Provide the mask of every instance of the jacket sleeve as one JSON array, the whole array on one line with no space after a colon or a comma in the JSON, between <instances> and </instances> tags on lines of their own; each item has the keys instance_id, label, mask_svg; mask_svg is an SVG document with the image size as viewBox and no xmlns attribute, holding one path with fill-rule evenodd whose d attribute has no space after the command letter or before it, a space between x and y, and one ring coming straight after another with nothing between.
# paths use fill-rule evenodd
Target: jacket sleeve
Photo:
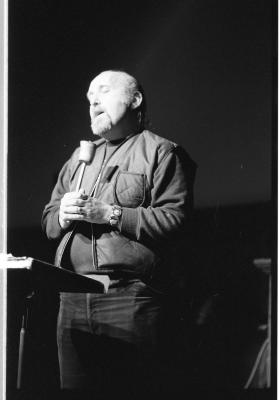
<instances>
[{"instance_id":1,"label":"jacket sleeve","mask_svg":"<svg viewBox=\"0 0 279 400\"><path fill-rule=\"evenodd\" d=\"M58 219L59 215L60 203L62 198L66 192L69 192L69 185L71 174L71 169L70 167L71 163L71 159L65 163L60 172L58 177L57 182L53 190L50 201L45 207L43 213L41 222L43 230L46 234L49 239L59 239L65 234L65 230L62 230Z\"/></svg>"},{"instance_id":2,"label":"jacket sleeve","mask_svg":"<svg viewBox=\"0 0 279 400\"><path fill-rule=\"evenodd\" d=\"M151 191L151 198L150 205L146 208L142 207L134 208L123 208L121 223L119 228L121 233L128 236L137 241L150 244L167 240L183 232L187 226L187 222L192 210L193 202L193 185L196 168L195 164L183 149L177 146L165 155L158 165L153 175L153 183Z\"/></svg>"}]
</instances>

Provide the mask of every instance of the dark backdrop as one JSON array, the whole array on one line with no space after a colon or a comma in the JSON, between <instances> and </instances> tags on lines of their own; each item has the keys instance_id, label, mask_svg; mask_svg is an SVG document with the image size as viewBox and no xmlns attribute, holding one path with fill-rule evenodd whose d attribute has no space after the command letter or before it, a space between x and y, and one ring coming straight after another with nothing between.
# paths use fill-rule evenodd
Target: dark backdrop
<instances>
[{"instance_id":1,"label":"dark backdrop","mask_svg":"<svg viewBox=\"0 0 279 400\"><path fill-rule=\"evenodd\" d=\"M41 212L50 195L58 171L81 140L91 138L89 111L86 93L91 79L103 69L122 68L138 77L146 92L149 118L154 132L181 144L198 164L195 189L196 210L190 244L192 251L187 261L191 271L190 284L182 284L182 320L186 319L183 303L192 299L191 317L194 325L201 305L217 296L222 307L210 309L216 316L202 333L194 355L200 362L196 379L206 384L242 388L255 358L245 352L253 330L255 342L260 341L255 328L267 317L264 305L266 292L252 266L252 259L261 257L275 258L275 178L276 143L274 117L276 90L276 6L273 0L218 0L112 1L31 0L27 2L16 0L9 3L9 57L8 232L8 251L17 256L25 255L52 261L54 248L46 241L40 231ZM39 385L57 384L57 364L55 358L55 323L56 303L45 293L37 298L34 306L33 335L30 377L35 376ZM17 284L12 280L8 290L8 384L14 388L17 354L17 338L22 302L16 290ZM224 355L210 366L204 361L210 356L215 360L218 353ZM237 327L230 336L232 322L228 323L227 309ZM37 327L41 324L45 325L45 336ZM240 371L245 362L248 366L244 374ZM40 320L40 307L45 318ZM219 331L218 341L214 340Z\"/></svg>"},{"instance_id":2,"label":"dark backdrop","mask_svg":"<svg viewBox=\"0 0 279 400\"><path fill-rule=\"evenodd\" d=\"M53 177L82 139L91 138L88 102L86 96L89 83L96 73L107 68L124 68L137 76L146 90L149 114L154 132L181 143L199 165L195 190L196 203L198 207L269 201L271 196L272 71L273 60L272 42L272 0L146 1L137 2L113 1L30 0L26 2L18 0L10 2L9 64L9 226L32 226L38 223L42 208L48 199L53 182Z\"/></svg>"}]
</instances>

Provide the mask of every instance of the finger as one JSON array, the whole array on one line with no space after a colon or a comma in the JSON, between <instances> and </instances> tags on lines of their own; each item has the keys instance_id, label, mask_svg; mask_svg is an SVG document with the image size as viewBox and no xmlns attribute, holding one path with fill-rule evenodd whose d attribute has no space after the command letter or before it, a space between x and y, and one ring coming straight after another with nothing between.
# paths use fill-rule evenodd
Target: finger
<instances>
[{"instance_id":1,"label":"finger","mask_svg":"<svg viewBox=\"0 0 279 400\"><path fill-rule=\"evenodd\" d=\"M85 206L86 202L86 200L76 199L71 198L69 199L65 199L61 200L61 205L64 207L69 207L78 206L82 207Z\"/></svg>"},{"instance_id":2,"label":"finger","mask_svg":"<svg viewBox=\"0 0 279 400\"><path fill-rule=\"evenodd\" d=\"M76 199L71 199L68 201L64 203L68 206L79 206L81 207L85 205L86 204L86 200Z\"/></svg>"},{"instance_id":3,"label":"finger","mask_svg":"<svg viewBox=\"0 0 279 400\"><path fill-rule=\"evenodd\" d=\"M64 220L67 221L79 221L84 220L84 215L80 214L67 214L66 216L65 214Z\"/></svg>"},{"instance_id":4,"label":"finger","mask_svg":"<svg viewBox=\"0 0 279 400\"><path fill-rule=\"evenodd\" d=\"M81 188L78 192L80 196L81 199L86 200L88 199L88 195L86 194L85 189Z\"/></svg>"},{"instance_id":5,"label":"finger","mask_svg":"<svg viewBox=\"0 0 279 400\"><path fill-rule=\"evenodd\" d=\"M64 213L68 215L69 214L83 214L84 209L82 208L84 207L76 206L65 206L67 207L63 207L62 210Z\"/></svg>"},{"instance_id":6,"label":"finger","mask_svg":"<svg viewBox=\"0 0 279 400\"><path fill-rule=\"evenodd\" d=\"M86 197L87 199L87 197L84 192L84 194L83 194L79 192L75 191L76 192L67 192L64 196L63 198L66 199L80 199Z\"/></svg>"},{"instance_id":7,"label":"finger","mask_svg":"<svg viewBox=\"0 0 279 400\"><path fill-rule=\"evenodd\" d=\"M84 206L87 202L87 200L85 199L78 199L74 201L76 203L74 205L80 206Z\"/></svg>"}]
</instances>

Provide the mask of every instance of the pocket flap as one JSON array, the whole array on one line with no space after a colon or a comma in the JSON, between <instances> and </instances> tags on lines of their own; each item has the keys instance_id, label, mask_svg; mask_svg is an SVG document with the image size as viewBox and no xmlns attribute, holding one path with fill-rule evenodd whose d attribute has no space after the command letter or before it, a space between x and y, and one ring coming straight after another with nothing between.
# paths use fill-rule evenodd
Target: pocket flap
<instances>
[{"instance_id":1,"label":"pocket flap","mask_svg":"<svg viewBox=\"0 0 279 400\"><path fill-rule=\"evenodd\" d=\"M140 206L144 203L145 197L145 184L146 178L145 174L136 173L132 172L124 171L119 171L115 181L114 192L114 198L115 202L121 206L134 208Z\"/></svg>"}]
</instances>

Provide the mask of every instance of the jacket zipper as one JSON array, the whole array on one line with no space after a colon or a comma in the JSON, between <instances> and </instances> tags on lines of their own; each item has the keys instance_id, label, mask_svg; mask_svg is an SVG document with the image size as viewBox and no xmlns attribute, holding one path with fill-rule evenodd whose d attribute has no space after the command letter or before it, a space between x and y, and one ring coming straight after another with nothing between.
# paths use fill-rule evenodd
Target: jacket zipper
<instances>
[{"instance_id":1,"label":"jacket zipper","mask_svg":"<svg viewBox=\"0 0 279 400\"><path fill-rule=\"evenodd\" d=\"M90 194L93 198L96 198L97 191L101 180L102 173L108 162L113 155L118 149L120 147L131 137L129 135L117 148L114 152L110 154L110 155L106 160L107 142L105 144L105 151L103 160L100 172L97 179L95 184ZM98 262L97 255L96 242L96 238L94 234L93 224L91 222L92 243L92 247L91 252L92 250L92 259L93 269L98 270Z\"/></svg>"},{"instance_id":2,"label":"jacket zipper","mask_svg":"<svg viewBox=\"0 0 279 400\"><path fill-rule=\"evenodd\" d=\"M93 223L91 223L91 244L92 262L93 270L98 270L98 263L97 254L96 243L96 239L94 235ZM106 156L107 146L107 141L105 144L105 148L103 160L102 164L101 169L98 176L94 186L90 193L90 197L94 198L96 197L96 193L100 182L102 173L106 164L107 164Z\"/></svg>"},{"instance_id":3,"label":"jacket zipper","mask_svg":"<svg viewBox=\"0 0 279 400\"><path fill-rule=\"evenodd\" d=\"M106 154L107 142L105 144L105 151L103 160L100 172L98 176L95 184L91 191L89 196L94 198L96 197L97 189L98 189L101 178L102 173L109 160L112 156L114 152L109 156L107 160L104 158L106 158ZM97 270L98 268L97 252L96 247L96 239L94 235L93 225L91 222L92 244L92 259L93 269ZM60 266L61 268L61 263L64 252L67 245L73 233L77 226L77 222L76 221L75 225L72 230L68 234L68 236L61 250L60 255L57 262L59 268ZM130 137L129 135L121 144L119 147L121 147ZM115 151L119 148L117 146L117 148ZM75 170L74 174L77 171ZM133 136L135 135L130 135Z\"/></svg>"}]
</instances>

